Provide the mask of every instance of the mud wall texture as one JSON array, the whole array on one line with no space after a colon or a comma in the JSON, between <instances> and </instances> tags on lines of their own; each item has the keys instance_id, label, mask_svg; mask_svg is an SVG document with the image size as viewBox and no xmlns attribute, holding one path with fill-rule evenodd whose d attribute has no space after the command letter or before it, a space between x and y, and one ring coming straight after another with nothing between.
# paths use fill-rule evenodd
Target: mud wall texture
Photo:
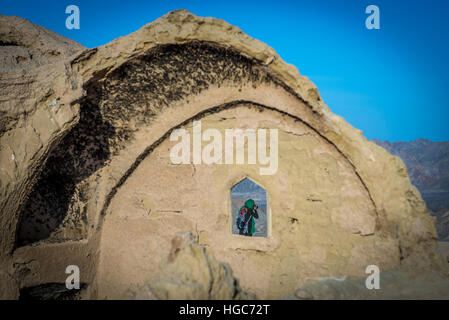
<instances>
[{"instance_id":1,"label":"mud wall texture","mask_svg":"<svg viewBox=\"0 0 449 320\"><path fill-rule=\"evenodd\" d=\"M121 187L110 204L103 227L98 285L100 297L120 298L130 289L130 285L144 284L152 276L160 262L169 254L171 239L181 232L189 231L221 261L228 262L244 289L262 298L275 298L293 291L308 277L336 275L363 276L367 265L374 264L386 269L399 264L400 254L397 240L383 237L375 230L377 218L373 203L353 168L341 154L314 131L292 118L271 110L244 104L210 115L201 119L202 130L217 129L225 136L225 129L232 128L252 129L275 128L279 130L279 167L275 175L259 175L259 165L216 164L174 165L170 159L170 151L175 143L166 139L145 159ZM268 238L251 238L231 234L230 188L244 177L254 178L269 194L270 234ZM190 122L186 127L192 135Z\"/></svg>"},{"instance_id":2,"label":"mud wall texture","mask_svg":"<svg viewBox=\"0 0 449 320\"><path fill-rule=\"evenodd\" d=\"M0 277L9 283L1 293L3 297L16 298L21 288L64 282L66 266L75 262L80 265L83 283L88 287L82 297L99 298L119 297L151 278L158 264L169 251L169 240L179 231L190 231L222 261L228 262L246 290L267 298L285 294L310 276L346 275L361 276L367 264L373 263L387 269L402 264L441 269L437 252L435 226L418 191L411 184L405 167L400 160L364 138L362 134L330 111L321 99L315 86L292 66L284 63L272 49L221 20L197 17L185 10L170 13L130 35L95 49L78 48L43 65L10 68L0 76L2 124L0 129L1 199ZM170 132L177 128L189 128L194 119L202 119L205 127L228 128L279 128L279 169L275 176L261 176L254 165L172 166L167 158ZM230 233L229 189L243 177L252 178L267 190L270 200L270 233L267 239L245 239ZM259 270L257 282L247 269ZM26 73L29 81L25 84L18 80Z\"/></svg>"}]
</instances>

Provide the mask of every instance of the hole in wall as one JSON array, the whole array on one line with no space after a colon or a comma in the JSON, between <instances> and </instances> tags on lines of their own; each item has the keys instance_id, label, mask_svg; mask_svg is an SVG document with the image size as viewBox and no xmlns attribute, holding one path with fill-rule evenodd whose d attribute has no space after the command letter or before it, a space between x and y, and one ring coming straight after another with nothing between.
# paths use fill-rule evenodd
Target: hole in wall
<instances>
[{"instance_id":1,"label":"hole in wall","mask_svg":"<svg viewBox=\"0 0 449 320\"><path fill-rule=\"evenodd\" d=\"M81 299L81 295L83 290L87 289L87 284L84 283L80 284L80 289L67 289L65 283L47 283L40 285L22 288L20 291L19 300L27 301L46 300L77 300Z\"/></svg>"},{"instance_id":2,"label":"hole in wall","mask_svg":"<svg viewBox=\"0 0 449 320\"><path fill-rule=\"evenodd\" d=\"M19 44L17 42L5 40L0 40L0 46L19 46Z\"/></svg>"},{"instance_id":3,"label":"hole in wall","mask_svg":"<svg viewBox=\"0 0 449 320\"><path fill-rule=\"evenodd\" d=\"M238 235L258 237L267 237L268 231L268 210L267 193L265 189L250 179L246 178L235 184L231 189L232 227L232 233Z\"/></svg>"}]
</instances>

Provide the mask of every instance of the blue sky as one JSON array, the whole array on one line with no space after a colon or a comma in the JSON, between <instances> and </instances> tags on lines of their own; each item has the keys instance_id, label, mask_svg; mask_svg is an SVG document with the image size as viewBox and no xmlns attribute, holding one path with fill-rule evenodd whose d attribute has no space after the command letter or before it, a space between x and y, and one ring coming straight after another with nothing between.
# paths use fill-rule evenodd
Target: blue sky
<instances>
[{"instance_id":1,"label":"blue sky","mask_svg":"<svg viewBox=\"0 0 449 320\"><path fill-rule=\"evenodd\" d=\"M87 47L95 47L132 32L172 10L182 8L201 16L211 16L222 19L241 28L247 34L268 44L287 62L295 65L303 75L307 76L317 85L324 100L334 113L342 116L355 127L362 130L366 137L394 141L406 141L422 138L438 141L449 141L448 122L449 118L448 101L445 95L449 87L449 18L449 1L441 0L414 1L394 0L364 0L268 1L206 1L202 0L182 1L133 1L78 1L50 0L32 1L16 0L0 2L0 14L20 16L79 42ZM65 7L74 3L80 8L81 27L78 31L65 29ZM372 3L380 8L380 30L369 30L365 28L365 7Z\"/></svg>"}]
</instances>

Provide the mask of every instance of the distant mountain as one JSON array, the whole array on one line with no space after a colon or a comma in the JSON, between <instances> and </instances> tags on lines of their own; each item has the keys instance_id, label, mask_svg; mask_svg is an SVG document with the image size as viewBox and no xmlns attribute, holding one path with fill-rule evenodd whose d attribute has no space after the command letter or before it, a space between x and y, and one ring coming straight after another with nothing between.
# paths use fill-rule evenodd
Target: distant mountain
<instances>
[{"instance_id":1,"label":"distant mountain","mask_svg":"<svg viewBox=\"0 0 449 320\"><path fill-rule=\"evenodd\" d=\"M266 190L261 187L254 182L247 178L245 178L234 186L233 186L231 190L232 198L247 198L245 199L251 198L256 201L260 205L266 205Z\"/></svg>"},{"instance_id":2,"label":"distant mountain","mask_svg":"<svg viewBox=\"0 0 449 320\"><path fill-rule=\"evenodd\" d=\"M439 237L449 241L449 141L445 142L434 142L424 139L420 139L408 142L404 142L400 141L396 142L382 141L375 139L370 140L384 148L392 154L400 157L404 162L407 167L412 183L417 187L428 207L437 218Z\"/></svg>"},{"instance_id":3,"label":"distant mountain","mask_svg":"<svg viewBox=\"0 0 449 320\"><path fill-rule=\"evenodd\" d=\"M408 142L397 142L381 141L374 138L372 141L384 148L392 154L400 157L404 162L407 167L412 183L418 188L427 204L428 208L434 212L445 211L449 210L449 142L434 142L424 139L420 139Z\"/></svg>"},{"instance_id":4,"label":"distant mountain","mask_svg":"<svg viewBox=\"0 0 449 320\"><path fill-rule=\"evenodd\" d=\"M445 211L447 212L437 214L436 217L437 217L437 221L436 225L438 236L440 241L449 241L449 211Z\"/></svg>"}]
</instances>

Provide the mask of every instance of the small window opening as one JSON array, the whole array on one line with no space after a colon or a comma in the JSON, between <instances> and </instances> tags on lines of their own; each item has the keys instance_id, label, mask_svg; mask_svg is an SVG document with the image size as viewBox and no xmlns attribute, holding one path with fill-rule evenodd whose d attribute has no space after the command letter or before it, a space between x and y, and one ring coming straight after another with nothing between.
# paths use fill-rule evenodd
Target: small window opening
<instances>
[{"instance_id":1,"label":"small window opening","mask_svg":"<svg viewBox=\"0 0 449 320\"><path fill-rule=\"evenodd\" d=\"M267 212L267 197L266 190L248 178L245 178L231 188L232 226L232 233L234 234L251 237L267 237L267 229L268 225Z\"/></svg>"}]
</instances>

